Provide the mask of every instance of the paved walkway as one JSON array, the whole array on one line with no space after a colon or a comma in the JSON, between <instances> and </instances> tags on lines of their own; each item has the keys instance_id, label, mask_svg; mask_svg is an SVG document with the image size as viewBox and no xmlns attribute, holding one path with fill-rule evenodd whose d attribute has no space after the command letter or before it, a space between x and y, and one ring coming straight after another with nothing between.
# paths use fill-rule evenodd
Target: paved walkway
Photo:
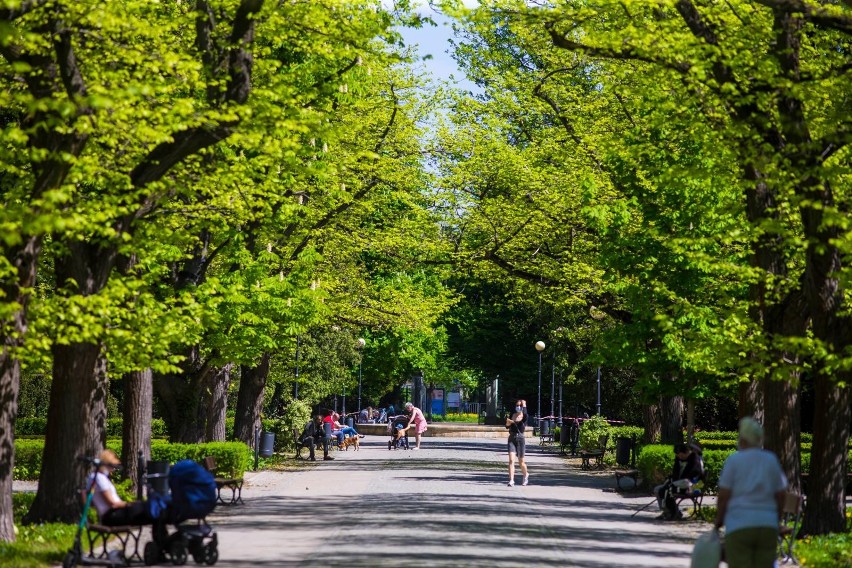
<instances>
[{"instance_id":1,"label":"paved walkway","mask_svg":"<svg viewBox=\"0 0 852 568\"><path fill-rule=\"evenodd\" d=\"M245 506L220 507L209 520L219 534L220 567L277 566L424 566L483 567L506 566L649 567L688 566L692 542L708 525L696 522L666 523L654 520L655 506L631 518L632 513L651 499L645 493L622 495L615 492L613 474L589 474L578 470L579 459L567 463L555 450L543 451L537 446L529 448L530 485L507 487L505 441L482 439L426 438L420 451L388 450L385 437L368 436L360 451L334 452L335 461L306 463L306 470L249 474L243 493Z\"/></svg>"}]
</instances>

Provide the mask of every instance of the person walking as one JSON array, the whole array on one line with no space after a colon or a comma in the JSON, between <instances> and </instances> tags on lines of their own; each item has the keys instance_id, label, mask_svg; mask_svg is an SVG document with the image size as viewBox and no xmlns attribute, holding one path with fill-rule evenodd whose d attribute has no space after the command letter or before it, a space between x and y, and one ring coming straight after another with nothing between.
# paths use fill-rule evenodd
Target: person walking
<instances>
[{"instance_id":1,"label":"person walking","mask_svg":"<svg viewBox=\"0 0 852 568\"><path fill-rule=\"evenodd\" d=\"M416 445L414 450L419 450L420 448L422 434L427 430L427 423L425 417L420 409L413 406L412 402L408 402L405 406L406 411L411 415L408 423L407 428L414 424L415 428L415 433Z\"/></svg>"},{"instance_id":2,"label":"person walking","mask_svg":"<svg viewBox=\"0 0 852 568\"><path fill-rule=\"evenodd\" d=\"M786 490L788 484L778 459L773 452L762 449L764 432L762 427L754 418L746 417L739 421L738 451L730 455L725 461L718 483L717 512L715 523L716 528L726 527L725 540L726 560L730 568L771 568L775 561L779 522L782 514Z\"/></svg>"},{"instance_id":3,"label":"person walking","mask_svg":"<svg viewBox=\"0 0 852 568\"><path fill-rule=\"evenodd\" d=\"M509 431L508 442L507 442L509 462L509 477L508 486L514 486L515 461L517 460L520 466L523 477L522 486L528 485L528 470L524 459L525 453L525 441L524 434L528 417L526 404L526 400L518 400L514 412L510 417L506 419L506 427Z\"/></svg>"}]
</instances>

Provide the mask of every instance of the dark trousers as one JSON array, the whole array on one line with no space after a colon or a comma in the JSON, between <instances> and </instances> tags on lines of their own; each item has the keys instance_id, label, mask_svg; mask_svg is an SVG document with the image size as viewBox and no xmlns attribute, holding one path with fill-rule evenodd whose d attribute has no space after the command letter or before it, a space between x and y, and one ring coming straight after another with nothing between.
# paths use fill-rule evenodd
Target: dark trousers
<instances>
[{"instance_id":1,"label":"dark trousers","mask_svg":"<svg viewBox=\"0 0 852 568\"><path fill-rule=\"evenodd\" d=\"M148 513L145 503L140 501L128 502L126 507L109 509L100 520L103 525L112 526L141 525L153 524L153 520Z\"/></svg>"}]
</instances>

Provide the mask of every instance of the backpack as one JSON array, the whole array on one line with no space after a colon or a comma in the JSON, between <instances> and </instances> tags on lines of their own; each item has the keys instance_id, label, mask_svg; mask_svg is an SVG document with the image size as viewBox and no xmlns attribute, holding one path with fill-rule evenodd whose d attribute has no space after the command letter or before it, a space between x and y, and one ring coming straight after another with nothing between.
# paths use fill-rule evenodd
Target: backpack
<instances>
[{"instance_id":1,"label":"backpack","mask_svg":"<svg viewBox=\"0 0 852 568\"><path fill-rule=\"evenodd\" d=\"M183 460L176 463L171 469L169 475L169 485L172 493L171 514L173 524L191 518L203 518L215 508L217 497L217 487L213 475L196 462L191 460Z\"/></svg>"}]
</instances>

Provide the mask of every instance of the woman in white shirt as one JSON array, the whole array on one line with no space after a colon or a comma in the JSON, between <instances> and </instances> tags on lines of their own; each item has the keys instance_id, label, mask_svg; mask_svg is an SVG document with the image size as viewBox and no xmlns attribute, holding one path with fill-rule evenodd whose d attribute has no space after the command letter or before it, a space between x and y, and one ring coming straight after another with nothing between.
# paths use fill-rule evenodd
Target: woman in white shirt
<instances>
[{"instance_id":1,"label":"woman in white shirt","mask_svg":"<svg viewBox=\"0 0 852 568\"><path fill-rule=\"evenodd\" d=\"M128 502L123 501L118 495L115 487L110 478L112 472L121 465L117 455L111 450L107 449L100 453L100 465L96 471L88 476L88 483L91 484L94 475L94 491L92 502L97 512L101 523L110 526L138 525L151 524L153 520L148 513L145 503L140 501Z\"/></svg>"},{"instance_id":2,"label":"woman in white shirt","mask_svg":"<svg viewBox=\"0 0 852 568\"><path fill-rule=\"evenodd\" d=\"M725 554L729 568L772 568L775 561L779 522L788 482L775 454L762 448L763 438L763 427L751 417L744 417L739 424L739 450L727 458L719 479L717 505L716 528L725 525Z\"/></svg>"}]
</instances>

